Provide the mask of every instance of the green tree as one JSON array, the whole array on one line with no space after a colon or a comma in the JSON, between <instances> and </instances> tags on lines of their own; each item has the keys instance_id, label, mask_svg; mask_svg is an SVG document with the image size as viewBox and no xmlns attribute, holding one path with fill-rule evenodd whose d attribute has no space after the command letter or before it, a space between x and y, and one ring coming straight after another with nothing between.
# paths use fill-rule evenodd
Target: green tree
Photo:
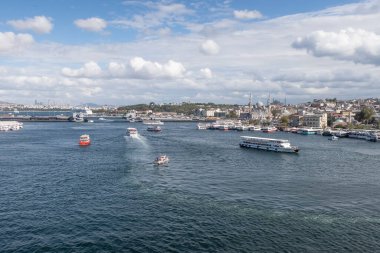
<instances>
[{"instance_id":1,"label":"green tree","mask_svg":"<svg viewBox=\"0 0 380 253\"><path fill-rule=\"evenodd\" d=\"M355 114L355 119L366 124L368 124L369 120L373 118L375 114L375 112L373 108L368 107L364 107L356 116Z\"/></svg>"},{"instance_id":2,"label":"green tree","mask_svg":"<svg viewBox=\"0 0 380 253\"><path fill-rule=\"evenodd\" d=\"M282 116L280 119L281 124L287 126L288 126L289 122L289 117L287 116Z\"/></svg>"},{"instance_id":3,"label":"green tree","mask_svg":"<svg viewBox=\"0 0 380 253\"><path fill-rule=\"evenodd\" d=\"M274 118L275 118L281 114L281 110L277 109L272 109L271 112Z\"/></svg>"},{"instance_id":4,"label":"green tree","mask_svg":"<svg viewBox=\"0 0 380 253\"><path fill-rule=\"evenodd\" d=\"M227 116L229 118L237 118L237 115L235 111L230 111Z\"/></svg>"}]
</instances>

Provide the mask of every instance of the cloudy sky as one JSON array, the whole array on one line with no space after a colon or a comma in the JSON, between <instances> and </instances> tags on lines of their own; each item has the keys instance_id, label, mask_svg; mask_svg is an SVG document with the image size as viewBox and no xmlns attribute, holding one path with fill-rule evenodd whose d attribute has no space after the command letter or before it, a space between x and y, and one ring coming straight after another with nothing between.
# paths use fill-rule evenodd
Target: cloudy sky
<instances>
[{"instance_id":1,"label":"cloudy sky","mask_svg":"<svg viewBox=\"0 0 380 253\"><path fill-rule=\"evenodd\" d=\"M269 93L274 98L294 103L309 101L315 98L360 98L380 96L380 0L355 1L351 0L291 0L181 1L163 0L157 1L105 0L80 1L76 0L0 0L0 101L23 103L33 103L35 99L45 102L78 104L83 103L113 104L117 105L154 102L190 102L245 103L251 91L256 101L265 101Z\"/></svg>"}]
</instances>

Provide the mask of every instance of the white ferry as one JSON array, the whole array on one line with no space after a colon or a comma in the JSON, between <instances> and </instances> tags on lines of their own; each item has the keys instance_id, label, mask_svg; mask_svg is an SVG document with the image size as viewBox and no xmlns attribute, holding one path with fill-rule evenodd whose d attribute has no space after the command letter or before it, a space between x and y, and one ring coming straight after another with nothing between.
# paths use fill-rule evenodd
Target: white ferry
<instances>
[{"instance_id":1,"label":"white ferry","mask_svg":"<svg viewBox=\"0 0 380 253\"><path fill-rule=\"evenodd\" d=\"M376 142L379 140L380 134L376 131L360 131L362 132L353 131L348 133L348 137L351 138L367 140L369 141Z\"/></svg>"},{"instance_id":2,"label":"white ferry","mask_svg":"<svg viewBox=\"0 0 380 253\"><path fill-rule=\"evenodd\" d=\"M297 133L305 135L313 135L317 134L317 130L316 129L308 128L302 128L300 129L299 129Z\"/></svg>"},{"instance_id":3,"label":"white ferry","mask_svg":"<svg viewBox=\"0 0 380 253\"><path fill-rule=\"evenodd\" d=\"M163 122L159 120L143 120L143 124L148 125L164 125L164 122Z\"/></svg>"},{"instance_id":4,"label":"white ferry","mask_svg":"<svg viewBox=\"0 0 380 253\"><path fill-rule=\"evenodd\" d=\"M370 133L368 132L362 131L364 132L360 132L352 131L354 132L349 132L348 135L349 138L361 139L368 140L370 139Z\"/></svg>"},{"instance_id":5,"label":"white ferry","mask_svg":"<svg viewBox=\"0 0 380 253\"><path fill-rule=\"evenodd\" d=\"M279 139L263 138L259 137L241 136L242 140L239 145L244 148L249 148L260 149L269 151L282 152L294 153L298 153L299 149L299 148L295 146L291 146L288 140Z\"/></svg>"},{"instance_id":6,"label":"white ferry","mask_svg":"<svg viewBox=\"0 0 380 253\"><path fill-rule=\"evenodd\" d=\"M137 137L138 133L137 129L135 128L127 128L126 135L130 137Z\"/></svg>"}]
</instances>

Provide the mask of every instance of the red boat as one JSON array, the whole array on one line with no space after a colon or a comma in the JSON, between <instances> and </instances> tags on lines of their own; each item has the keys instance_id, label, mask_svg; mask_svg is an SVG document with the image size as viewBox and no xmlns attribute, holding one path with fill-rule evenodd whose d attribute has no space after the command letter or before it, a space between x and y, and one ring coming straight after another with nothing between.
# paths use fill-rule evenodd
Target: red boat
<instances>
[{"instance_id":1,"label":"red boat","mask_svg":"<svg viewBox=\"0 0 380 253\"><path fill-rule=\"evenodd\" d=\"M79 145L82 146L87 146L91 144L90 136L88 135L81 135L79 141Z\"/></svg>"}]
</instances>

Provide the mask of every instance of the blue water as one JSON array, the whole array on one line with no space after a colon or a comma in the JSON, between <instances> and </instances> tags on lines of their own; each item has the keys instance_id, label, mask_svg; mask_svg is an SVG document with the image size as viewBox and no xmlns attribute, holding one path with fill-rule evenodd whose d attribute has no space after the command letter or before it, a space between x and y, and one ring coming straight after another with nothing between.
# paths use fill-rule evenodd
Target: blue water
<instances>
[{"instance_id":1,"label":"blue water","mask_svg":"<svg viewBox=\"0 0 380 253\"><path fill-rule=\"evenodd\" d=\"M241 149L238 145L241 132L196 130L196 123L165 123L162 133L147 132L141 123L98 122L90 123L24 123L24 129L12 132L0 132L0 252L256 252L380 252L380 144L350 139L343 139L333 142L322 136L305 136L287 133L275 133L268 135L275 138L285 138L302 149L299 154L285 154L254 150ZM151 162L158 154L167 154L171 161L167 167L154 167ZM137 127L141 136L137 139L123 138L128 126ZM78 147L79 136L85 133L90 134L93 144L87 147ZM264 136L268 134L244 131L245 135Z\"/></svg>"}]
</instances>

